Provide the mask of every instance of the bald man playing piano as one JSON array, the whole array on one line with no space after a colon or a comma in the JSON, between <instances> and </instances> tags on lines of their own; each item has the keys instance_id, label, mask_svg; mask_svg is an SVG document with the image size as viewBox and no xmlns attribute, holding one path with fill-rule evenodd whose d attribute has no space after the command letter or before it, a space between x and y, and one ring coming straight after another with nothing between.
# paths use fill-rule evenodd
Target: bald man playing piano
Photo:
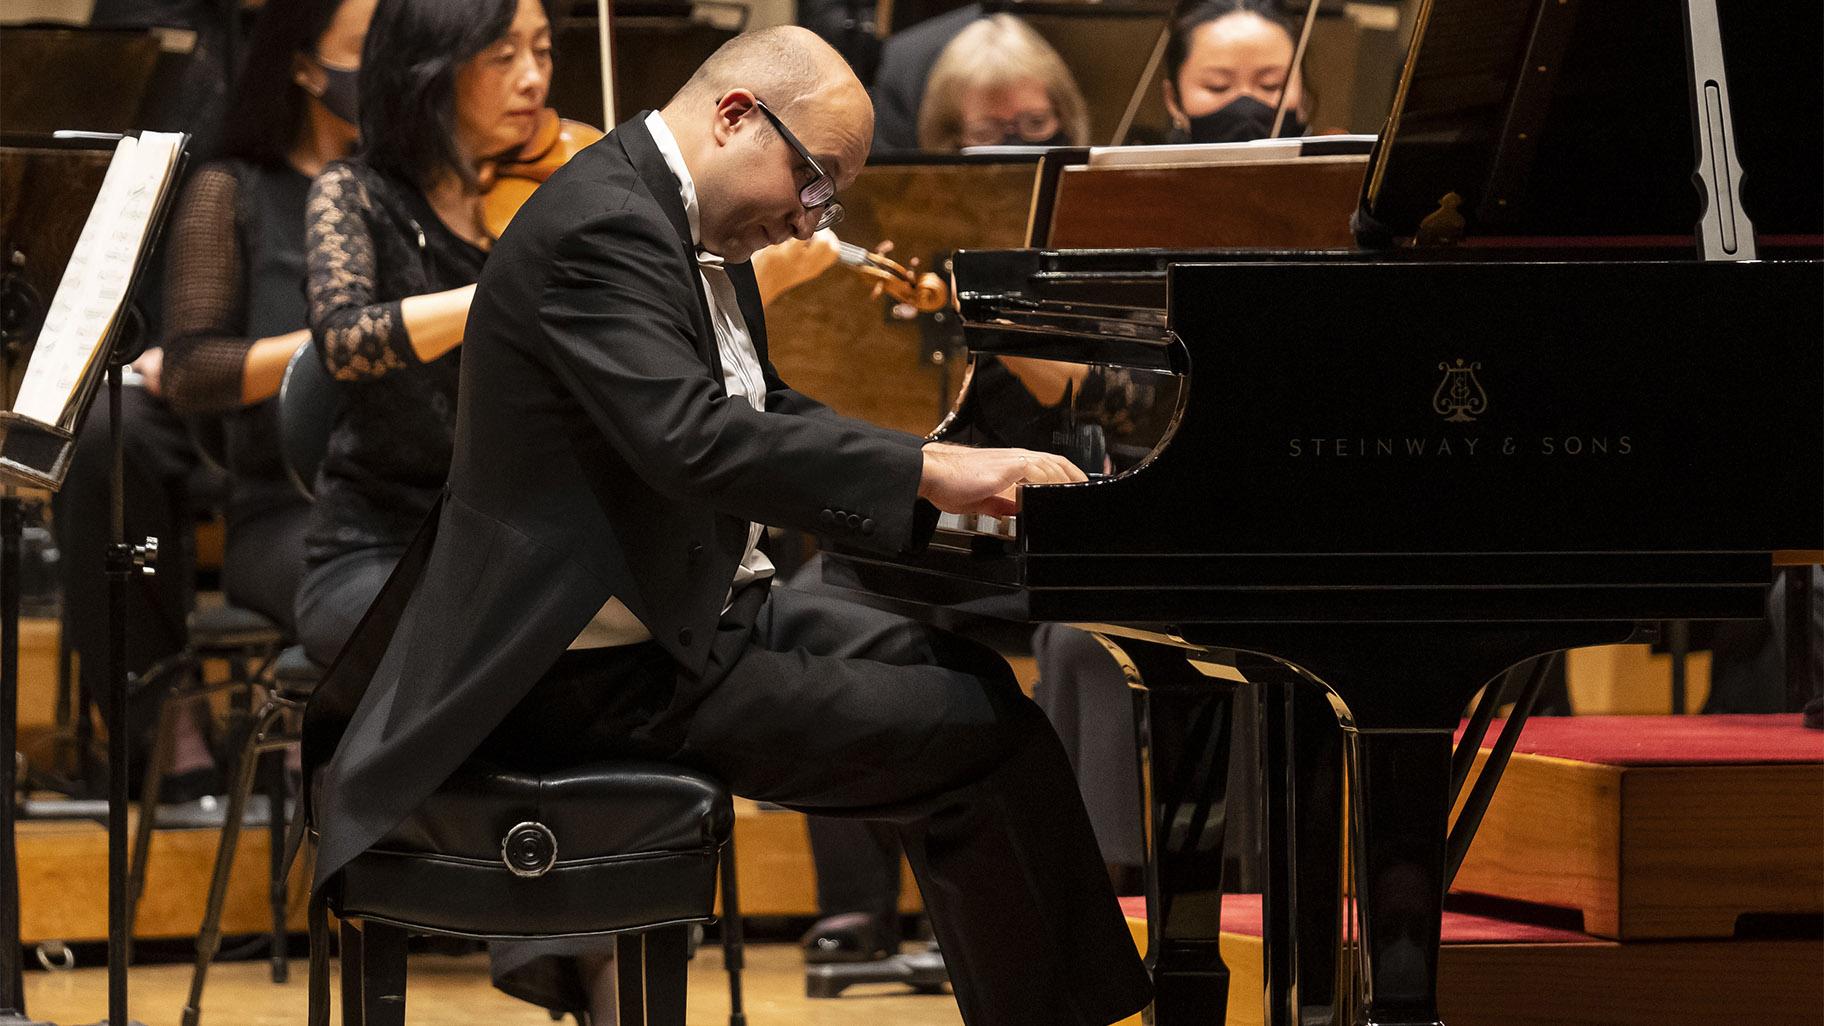
<instances>
[{"instance_id":1,"label":"bald man playing piano","mask_svg":"<svg viewBox=\"0 0 1824 1026\"><path fill-rule=\"evenodd\" d=\"M473 754L576 762L623 756L672 760L716 775L735 793L815 813L891 821L900 832L936 928L966 1024L1108 1024L1148 1002L1151 985L1123 923L1064 751L1001 657L975 643L842 601L772 588L761 525L792 527L887 554L913 553L929 539L938 511L1011 513L1022 485L1082 481L1073 465L1050 453L946 447L839 416L784 384L770 364L751 254L841 219L840 195L865 162L874 122L867 94L839 56L807 30L784 28L744 34L720 49L661 111L639 114L570 162L529 200L491 253L466 326L454 464L422 570L397 615L375 613L332 678L354 710L338 737L319 791L319 882L380 838Z\"/></svg>"}]
</instances>

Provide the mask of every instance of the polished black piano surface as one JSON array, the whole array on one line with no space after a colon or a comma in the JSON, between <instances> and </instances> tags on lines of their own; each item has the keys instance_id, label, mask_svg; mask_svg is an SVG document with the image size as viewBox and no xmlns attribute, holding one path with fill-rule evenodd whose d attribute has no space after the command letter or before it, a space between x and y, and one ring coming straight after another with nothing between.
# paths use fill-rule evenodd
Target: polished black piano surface
<instances>
[{"instance_id":1,"label":"polished black piano surface","mask_svg":"<svg viewBox=\"0 0 1824 1026\"><path fill-rule=\"evenodd\" d=\"M935 438L974 445L1014 445L1066 453L1093 478L1085 484L1027 488L1016 519L948 520L924 555L902 563L841 554L843 571L868 589L1017 619L1195 624L1646 620L1736 615L1759 604L1772 550L1815 547L1824 510L1819 480L1824 276L1817 261L1537 260L1319 252L1026 251L960 253L955 273L972 361L968 386Z\"/></svg>"},{"instance_id":2,"label":"polished black piano surface","mask_svg":"<svg viewBox=\"0 0 1824 1026\"><path fill-rule=\"evenodd\" d=\"M937 438L965 445L1030 447L1068 454L1092 479L1026 489L1014 518L948 518L927 550L903 561L836 549L826 558L825 579L940 618L1077 622L1103 635L1134 684L1148 852L1149 950L1160 1026L1223 1022L1228 977L1218 949L1229 758L1239 686L1256 686L1265 859L1265 1007L1270 1024L1435 1025L1442 900L1499 770L1465 790L1481 724L1501 693L1517 694L1516 730L1554 652L1639 637L1662 621L1761 617L1778 553L1801 562L1824 548L1824 130L1823 7L1712 0L1570 4L1548 0L1426 0L1351 226L1361 250L1031 250L959 253L953 267L971 373ZM1452 737L1473 697L1494 681L1474 709L1461 751ZM1357 901L1341 901L1345 860Z\"/></svg>"},{"instance_id":3,"label":"polished black piano surface","mask_svg":"<svg viewBox=\"0 0 1824 1026\"><path fill-rule=\"evenodd\" d=\"M962 444L1023 446L1068 454L1092 479L1082 484L1028 487L1012 519L947 517L927 551L902 561L838 549L826 557L826 580L941 615L1082 623L1116 645L1141 693L1139 740L1147 790L1151 948L1158 1024L1222 1022L1228 979L1217 948L1231 699L1238 683L1263 684L1268 831L1268 1009L1273 1022L1435 1023L1438 928L1451 864L1468 838L1452 836L1453 730L1482 685L1548 652L1638 637L1659 620L1760 617L1778 551L1824 549L1824 268L1815 258L1711 263L1637 247L1624 250L1385 252L1005 251L959 253L954 271L971 363L965 391L933 437ZM1336 986L1340 906L1338 781L1351 792L1357 966L1347 987Z\"/></svg>"}]
</instances>

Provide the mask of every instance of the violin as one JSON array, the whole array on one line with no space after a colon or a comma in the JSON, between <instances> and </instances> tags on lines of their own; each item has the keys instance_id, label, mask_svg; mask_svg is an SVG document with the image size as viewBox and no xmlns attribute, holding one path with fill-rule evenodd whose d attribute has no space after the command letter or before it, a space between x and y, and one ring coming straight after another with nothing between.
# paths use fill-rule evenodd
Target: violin
<instances>
[{"instance_id":1,"label":"violin","mask_svg":"<svg viewBox=\"0 0 1824 1026\"><path fill-rule=\"evenodd\" d=\"M518 152L482 170L482 213L484 226L491 236L498 239L526 199L558 168L583 149L604 137L604 132L584 123L561 118L554 109L546 108L539 112L537 125L531 138Z\"/></svg>"},{"instance_id":2,"label":"violin","mask_svg":"<svg viewBox=\"0 0 1824 1026\"><path fill-rule=\"evenodd\" d=\"M909 305L921 313L931 313L942 309L949 302L949 289L944 280L934 272L919 272L917 258L911 259L909 267L892 260L880 251L872 251L844 242L839 244L838 262L875 282L875 296L885 293L900 303Z\"/></svg>"}]
</instances>

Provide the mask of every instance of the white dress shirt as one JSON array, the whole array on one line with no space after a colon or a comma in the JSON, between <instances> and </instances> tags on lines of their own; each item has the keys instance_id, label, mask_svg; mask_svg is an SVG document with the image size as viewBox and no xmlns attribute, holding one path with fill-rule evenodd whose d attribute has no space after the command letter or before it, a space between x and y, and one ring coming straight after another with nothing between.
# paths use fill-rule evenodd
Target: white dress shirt
<instances>
[{"instance_id":1,"label":"white dress shirt","mask_svg":"<svg viewBox=\"0 0 1824 1026\"><path fill-rule=\"evenodd\" d=\"M766 387L759 359L741 313L733 285L721 258L697 248L698 271L704 287L722 368L726 394L731 398L745 399L756 411L764 409ZM611 598L568 647L582 649L626 645L651 639L651 633L618 598ZM678 183L694 247L700 247L699 209L694 184L675 137L658 112L649 113L644 123ZM758 546L764 527L750 522L746 549L733 577L729 595L743 585L774 573L774 566Z\"/></svg>"}]
</instances>

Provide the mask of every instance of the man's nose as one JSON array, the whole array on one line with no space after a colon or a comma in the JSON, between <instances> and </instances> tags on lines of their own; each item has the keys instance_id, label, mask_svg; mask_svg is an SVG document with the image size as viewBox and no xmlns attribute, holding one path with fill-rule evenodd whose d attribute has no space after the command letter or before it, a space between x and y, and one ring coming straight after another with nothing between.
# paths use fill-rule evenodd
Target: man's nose
<instances>
[{"instance_id":1,"label":"man's nose","mask_svg":"<svg viewBox=\"0 0 1824 1026\"><path fill-rule=\"evenodd\" d=\"M809 240L815 233L819 216L819 211L804 208L800 207L799 211L791 220L792 233L795 238L801 241Z\"/></svg>"}]
</instances>

